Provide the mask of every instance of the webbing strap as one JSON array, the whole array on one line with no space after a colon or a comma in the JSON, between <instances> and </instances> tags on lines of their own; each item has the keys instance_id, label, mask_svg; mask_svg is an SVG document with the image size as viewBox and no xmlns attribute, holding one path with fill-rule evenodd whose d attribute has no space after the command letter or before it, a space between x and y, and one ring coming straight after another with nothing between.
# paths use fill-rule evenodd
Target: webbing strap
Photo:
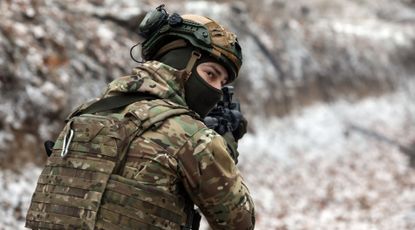
<instances>
[{"instance_id":1,"label":"webbing strap","mask_svg":"<svg viewBox=\"0 0 415 230\"><path fill-rule=\"evenodd\" d=\"M94 113L107 111L121 108L138 101L143 100L151 100L158 99L158 97L144 93L138 92L134 92L136 93L126 93L109 97L101 99L100 100L93 103L87 107L79 111L72 115L73 116L77 116L83 114L92 114Z\"/></svg>"},{"instance_id":2,"label":"webbing strap","mask_svg":"<svg viewBox=\"0 0 415 230\"><path fill-rule=\"evenodd\" d=\"M141 135L142 134L144 130L143 130L139 128L131 134L127 139L125 143L122 147L121 151L118 157L116 164L112 173L112 174L116 174L121 175L122 173L123 166L125 165L127 153L129 149L131 144L136 137Z\"/></svg>"},{"instance_id":3,"label":"webbing strap","mask_svg":"<svg viewBox=\"0 0 415 230\"><path fill-rule=\"evenodd\" d=\"M192 70L197 60L200 59L201 55L201 53L195 50L192 53L190 58L185 69L186 75L187 73L187 78L189 77L192 72ZM188 80L186 79L185 79L186 81Z\"/></svg>"},{"instance_id":4,"label":"webbing strap","mask_svg":"<svg viewBox=\"0 0 415 230\"><path fill-rule=\"evenodd\" d=\"M168 51L179 48L186 47L187 45L186 41L183 39L178 39L180 40L176 40L167 44L161 48L159 50L154 56L153 59L156 60L162 55L166 53Z\"/></svg>"}]
</instances>

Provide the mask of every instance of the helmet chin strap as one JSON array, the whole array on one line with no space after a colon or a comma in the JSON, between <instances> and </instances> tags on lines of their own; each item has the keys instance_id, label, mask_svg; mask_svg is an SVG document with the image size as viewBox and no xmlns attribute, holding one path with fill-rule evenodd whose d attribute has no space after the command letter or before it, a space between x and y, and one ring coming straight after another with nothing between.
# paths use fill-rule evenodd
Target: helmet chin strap
<instances>
[{"instance_id":1,"label":"helmet chin strap","mask_svg":"<svg viewBox=\"0 0 415 230\"><path fill-rule=\"evenodd\" d=\"M184 70L186 74L185 74L184 78L184 82L186 82L192 73L192 70L197 60L201 58L202 55L201 54L199 51L194 50L193 52L192 50L191 56L188 61L187 65Z\"/></svg>"}]
</instances>

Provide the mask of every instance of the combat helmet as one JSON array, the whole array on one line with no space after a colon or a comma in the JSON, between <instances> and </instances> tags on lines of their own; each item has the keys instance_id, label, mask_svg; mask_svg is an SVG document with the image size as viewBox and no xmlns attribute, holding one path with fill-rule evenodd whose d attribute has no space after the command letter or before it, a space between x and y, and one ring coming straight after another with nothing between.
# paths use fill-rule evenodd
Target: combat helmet
<instances>
[{"instance_id":1,"label":"combat helmet","mask_svg":"<svg viewBox=\"0 0 415 230\"><path fill-rule=\"evenodd\" d=\"M180 15L176 13L169 15L162 4L154 10L149 12L140 23L139 28L139 32L146 39L142 44L142 57L146 60L150 60L155 58L163 52L176 48L174 45L165 45L175 40L181 39L191 43L191 45L209 54L220 61L227 68L229 75L228 83L234 81L238 75L239 70L242 64L242 54L240 45L235 34L226 30L215 21L207 17L196 15Z\"/></svg>"}]
</instances>

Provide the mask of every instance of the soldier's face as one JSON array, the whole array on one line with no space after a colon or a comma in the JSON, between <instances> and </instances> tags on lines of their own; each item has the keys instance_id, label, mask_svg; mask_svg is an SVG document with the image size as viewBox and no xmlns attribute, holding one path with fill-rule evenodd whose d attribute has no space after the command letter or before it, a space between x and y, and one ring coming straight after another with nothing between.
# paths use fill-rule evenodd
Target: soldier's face
<instances>
[{"instance_id":1,"label":"soldier's face","mask_svg":"<svg viewBox=\"0 0 415 230\"><path fill-rule=\"evenodd\" d=\"M213 62L206 62L199 64L196 69L198 74L209 84L213 87L220 90L226 83L228 78L228 74L226 69L221 65L219 63Z\"/></svg>"}]
</instances>

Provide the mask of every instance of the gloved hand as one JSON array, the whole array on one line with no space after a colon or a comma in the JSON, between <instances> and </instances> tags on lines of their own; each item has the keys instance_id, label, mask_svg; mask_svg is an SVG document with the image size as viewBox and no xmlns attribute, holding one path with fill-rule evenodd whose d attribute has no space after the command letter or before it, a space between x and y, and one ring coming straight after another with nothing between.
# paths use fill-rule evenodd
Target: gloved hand
<instances>
[{"instance_id":1,"label":"gloved hand","mask_svg":"<svg viewBox=\"0 0 415 230\"><path fill-rule=\"evenodd\" d=\"M240 119L238 127L234 130L232 132L234 139L237 141L241 139L247 131L248 122L245 117L241 114L241 119Z\"/></svg>"},{"instance_id":2,"label":"gloved hand","mask_svg":"<svg viewBox=\"0 0 415 230\"><path fill-rule=\"evenodd\" d=\"M222 136L226 142L228 151L233 160L234 160L236 166L237 162L238 164L238 159L239 153L237 150L238 145L237 142L234 137L233 133L229 132L228 132L223 135Z\"/></svg>"},{"instance_id":3,"label":"gloved hand","mask_svg":"<svg viewBox=\"0 0 415 230\"><path fill-rule=\"evenodd\" d=\"M227 144L228 150L236 165L238 163L238 159L239 153L237 150L238 145L238 141L244 136L247 131L247 128L248 122L245 117L241 114L240 115L240 119L238 127L231 132L229 131L222 135L225 140Z\"/></svg>"}]
</instances>

